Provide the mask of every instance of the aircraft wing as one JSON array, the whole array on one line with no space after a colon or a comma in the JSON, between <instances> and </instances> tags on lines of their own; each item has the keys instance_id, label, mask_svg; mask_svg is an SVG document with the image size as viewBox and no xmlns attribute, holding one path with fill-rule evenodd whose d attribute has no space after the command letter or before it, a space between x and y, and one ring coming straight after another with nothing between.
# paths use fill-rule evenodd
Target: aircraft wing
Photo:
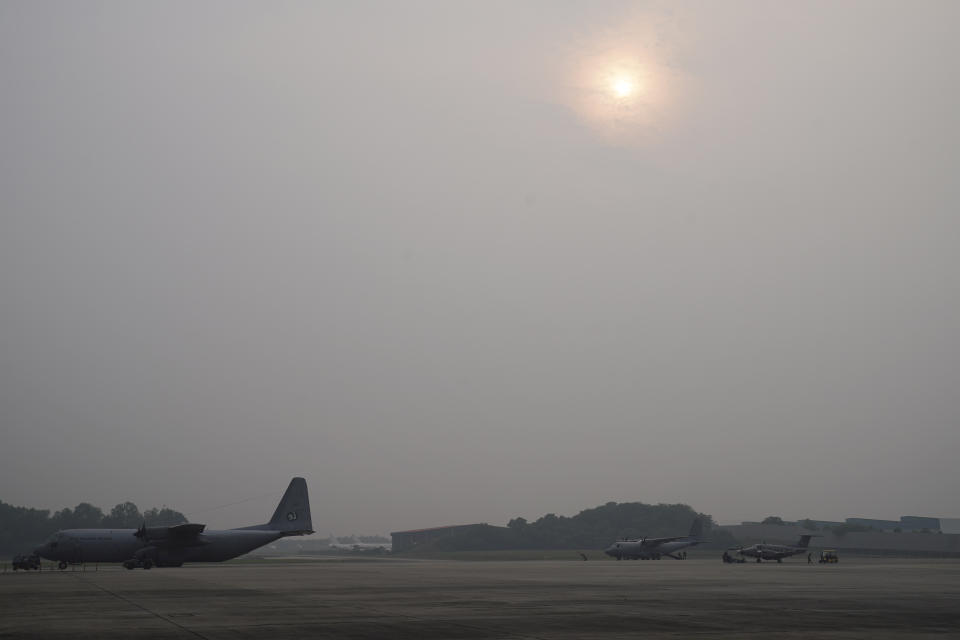
<instances>
[{"instance_id":1,"label":"aircraft wing","mask_svg":"<svg viewBox=\"0 0 960 640\"><path fill-rule=\"evenodd\" d=\"M204 524L186 523L167 528L167 537L170 539L174 539L183 540L195 538L206 529Z\"/></svg>"},{"instance_id":2,"label":"aircraft wing","mask_svg":"<svg viewBox=\"0 0 960 640\"><path fill-rule=\"evenodd\" d=\"M687 538L689 536L674 536L676 537L652 538L646 538L644 541L644 546L657 546L678 540Z\"/></svg>"},{"instance_id":3,"label":"aircraft wing","mask_svg":"<svg viewBox=\"0 0 960 640\"><path fill-rule=\"evenodd\" d=\"M135 535L145 541L158 546L179 547L199 546L205 544L200 538L200 534L206 529L204 524L187 523L168 527L141 527Z\"/></svg>"}]
</instances>

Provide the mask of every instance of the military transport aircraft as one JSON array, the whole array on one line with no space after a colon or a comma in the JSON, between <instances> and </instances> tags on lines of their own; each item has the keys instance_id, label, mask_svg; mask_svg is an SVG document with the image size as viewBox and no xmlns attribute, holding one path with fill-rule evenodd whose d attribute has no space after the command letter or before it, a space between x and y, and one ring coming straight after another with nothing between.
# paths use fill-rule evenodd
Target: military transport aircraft
<instances>
[{"instance_id":1,"label":"military transport aircraft","mask_svg":"<svg viewBox=\"0 0 960 640\"><path fill-rule=\"evenodd\" d=\"M703 523L701 518L697 518L692 523L689 534L685 536L658 538L642 538L634 540L618 540L605 549L604 553L619 560L624 559L659 559L664 555L677 559L683 558L673 554L681 549L697 545L706 541L700 538L702 531Z\"/></svg>"},{"instance_id":2,"label":"military transport aircraft","mask_svg":"<svg viewBox=\"0 0 960 640\"><path fill-rule=\"evenodd\" d=\"M219 562L244 554L284 536L312 534L313 530L306 480L297 476L291 480L269 523L235 529L205 531L205 525L190 523L166 527L148 527L144 524L138 529L75 529L58 531L34 552L48 560L58 560L61 570L71 563L100 562L122 562L126 569L181 566L185 562Z\"/></svg>"},{"instance_id":3,"label":"military transport aircraft","mask_svg":"<svg viewBox=\"0 0 960 640\"><path fill-rule=\"evenodd\" d=\"M798 543L795 545L779 545L763 543L756 544L746 547L731 547L728 551L736 551L742 555L756 558L757 563L763 560L775 560L780 563L783 558L808 552L808 546L811 538L816 536L810 534L805 534L800 536Z\"/></svg>"}]
</instances>

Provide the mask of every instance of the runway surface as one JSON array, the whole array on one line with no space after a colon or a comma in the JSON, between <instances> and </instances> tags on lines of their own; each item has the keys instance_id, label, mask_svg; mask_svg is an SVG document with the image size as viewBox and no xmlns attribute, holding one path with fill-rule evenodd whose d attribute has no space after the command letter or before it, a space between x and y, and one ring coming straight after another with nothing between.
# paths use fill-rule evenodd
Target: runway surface
<instances>
[{"instance_id":1,"label":"runway surface","mask_svg":"<svg viewBox=\"0 0 960 640\"><path fill-rule=\"evenodd\" d=\"M98 571L0 573L0 637L31 638L451 638L549 638L784 637L809 638L960 637L960 562L953 560L910 560L849 558L836 565L808 565L800 558L782 563L725 565L717 559L642 562L504 561L481 562L388 560L367 562L319 561L226 564L129 571L109 566Z\"/></svg>"}]
</instances>

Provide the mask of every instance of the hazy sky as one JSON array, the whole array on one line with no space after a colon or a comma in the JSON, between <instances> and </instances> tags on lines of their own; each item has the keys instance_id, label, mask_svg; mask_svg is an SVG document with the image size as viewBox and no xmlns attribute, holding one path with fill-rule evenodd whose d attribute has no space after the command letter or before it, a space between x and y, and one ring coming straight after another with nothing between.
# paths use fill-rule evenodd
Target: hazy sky
<instances>
[{"instance_id":1,"label":"hazy sky","mask_svg":"<svg viewBox=\"0 0 960 640\"><path fill-rule=\"evenodd\" d=\"M106 508L128 499L143 507L168 504L211 526L240 526L267 520L291 475L308 478L316 530L346 534L576 512L609 501L684 502L719 519L960 516L960 87L959 2L705 2L701 3L415 2L0 2L0 500L54 510L86 500Z\"/></svg>"}]
</instances>

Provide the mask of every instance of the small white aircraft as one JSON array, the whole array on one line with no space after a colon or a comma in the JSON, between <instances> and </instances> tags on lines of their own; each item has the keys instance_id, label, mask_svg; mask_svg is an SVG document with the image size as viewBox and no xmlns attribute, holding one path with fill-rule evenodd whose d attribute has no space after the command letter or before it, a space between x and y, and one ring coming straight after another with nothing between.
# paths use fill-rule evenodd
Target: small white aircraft
<instances>
[{"instance_id":1,"label":"small white aircraft","mask_svg":"<svg viewBox=\"0 0 960 640\"><path fill-rule=\"evenodd\" d=\"M810 539L815 536L811 534L805 534L800 536L798 543L795 545L779 545L763 543L756 544L746 547L732 547L727 551L736 551L742 555L756 558L756 562L760 562L764 560L775 560L781 563L783 558L808 552Z\"/></svg>"}]
</instances>

